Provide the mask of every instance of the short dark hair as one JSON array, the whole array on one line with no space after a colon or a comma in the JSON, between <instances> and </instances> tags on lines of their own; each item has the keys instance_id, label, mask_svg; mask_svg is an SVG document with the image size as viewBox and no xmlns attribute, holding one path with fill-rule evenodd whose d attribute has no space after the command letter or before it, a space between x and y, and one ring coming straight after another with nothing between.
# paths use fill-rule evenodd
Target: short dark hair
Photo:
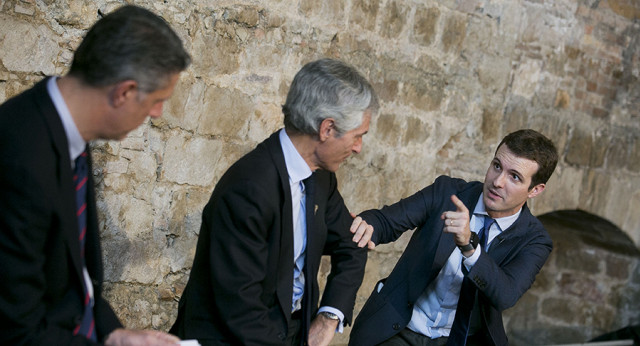
<instances>
[{"instance_id":1,"label":"short dark hair","mask_svg":"<svg viewBox=\"0 0 640 346\"><path fill-rule=\"evenodd\" d=\"M523 129L511 133L504 137L498 146L496 152L503 144L507 146L509 150L519 157L535 161L539 166L537 172L533 175L530 189L541 183L546 183L551 176L557 164L558 158L558 153L556 148L552 141L535 130L527 129Z\"/></svg>"},{"instance_id":2,"label":"short dark hair","mask_svg":"<svg viewBox=\"0 0 640 346\"><path fill-rule=\"evenodd\" d=\"M317 134L322 121L327 118L334 118L336 129L339 135L361 126L363 119L363 112L370 109L372 118L378 110L378 99L374 90L368 81L353 67L343 62L333 59L321 59L306 64L295 76L288 93L285 105L282 106L285 128L303 134Z\"/></svg>"},{"instance_id":3,"label":"short dark hair","mask_svg":"<svg viewBox=\"0 0 640 346\"><path fill-rule=\"evenodd\" d=\"M180 39L170 26L162 18L143 8L130 5L122 7L98 20L87 33L83 40L75 52L69 75L79 78L88 85L95 87L101 87L114 84L126 80L135 80L138 84L141 91L152 92L167 85L172 74L181 72L187 68L191 60L189 55L185 50Z\"/></svg>"}]
</instances>

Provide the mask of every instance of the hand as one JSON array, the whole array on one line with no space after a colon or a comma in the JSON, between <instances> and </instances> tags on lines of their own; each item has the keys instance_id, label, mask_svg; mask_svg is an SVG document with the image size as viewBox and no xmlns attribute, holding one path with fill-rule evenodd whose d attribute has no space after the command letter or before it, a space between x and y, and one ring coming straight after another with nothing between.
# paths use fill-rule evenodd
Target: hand
<instances>
[{"instance_id":1,"label":"hand","mask_svg":"<svg viewBox=\"0 0 640 346\"><path fill-rule=\"evenodd\" d=\"M310 325L308 343L309 346L324 346L329 345L335 334L336 330L338 326L339 320L335 320L327 318L322 315L317 315Z\"/></svg>"},{"instance_id":2,"label":"hand","mask_svg":"<svg viewBox=\"0 0 640 346\"><path fill-rule=\"evenodd\" d=\"M358 247L363 247L367 244L368 249L372 251L375 247L375 244L370 240L372 236L374 231L373 226L369 225L366 221L352 213L351 214L354 220L350 228L350 232L354 234L352 240L358 244Z\"/></svg>"},{"instance_id":3,"label":"hand","mask_svg":"<svg viewBox=\"0 0 640 346\"><path fill-rule=\"evenodd\" d=\"M454 240L457 246L463 246L469 244L471 235L470 226L469 211L459 198L452 194L451 199L456 207L456 211L447 211L442 214L440 218L444 220L445 226L443 230L446 233L450 233L454 234ZM473 254L473 250L468 253Z\"/></svg>"},{"instance_id":4,"label":"hand","mask_svg":"<svg viewBox=\"0 0 640 346\"><path fill-rule=\"evenodd\" d=\"M164 332L152 330L130 330L118 328L109 334L105 342L105 346L144 346L148 345L167 346L174 346L179 344L180 339L175 336Z\"/></svg>"}]
</instances>

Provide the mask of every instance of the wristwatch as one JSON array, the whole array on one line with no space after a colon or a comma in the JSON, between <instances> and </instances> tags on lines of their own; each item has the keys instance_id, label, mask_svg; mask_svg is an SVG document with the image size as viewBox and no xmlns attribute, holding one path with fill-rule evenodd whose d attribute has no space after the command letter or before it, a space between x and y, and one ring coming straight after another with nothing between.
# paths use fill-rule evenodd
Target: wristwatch
<instances>
[{"instance_id":1,"label":"wristwatch","mask_svg":"<svg viewBox=\"0 0 640 346\"><path fill-rule=\"evenodd\" d=\"M327 311L323 311L318 314L321 315L329 319L334 320L338 320L340 319L338 315Z\"/></svg>"},{"instance_id":2,"label":"wristwatch","mask_svg":"<svg viewBox=\"0 0 640 346\"><path fill-rule=\"evenodd\" d=\"M466 245L457 247L463 252L471 251L472 250L476 249L479 243L479 238L476 232L471 232L470 243Z\"/></svg>"}]
</instances>

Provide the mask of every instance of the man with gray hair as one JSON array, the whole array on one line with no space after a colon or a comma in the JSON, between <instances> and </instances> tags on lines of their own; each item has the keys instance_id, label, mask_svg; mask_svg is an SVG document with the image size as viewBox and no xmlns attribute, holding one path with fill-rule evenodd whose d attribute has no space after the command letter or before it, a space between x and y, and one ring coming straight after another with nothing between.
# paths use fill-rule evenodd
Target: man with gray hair
<instances>
[{"instance_id":1,"label":"man with gray hair","mask_svg":"<svg viewBox=\"0 0 640 346\"><path fill-rule=\"evenodd\" d=\"M341 163L352 153L359 153L362 147L362 137L367 133L371 119L378 111L377 96L369 83L353 68L339 61L325 59L308 63L298 72L291 85L283 110L285 128L276 132L229 168L220 180L203 212L203 219L190 278L180 301L178 318L171 331L184 338L197 339L203 346L224 344L261 345L327 345L344 324L350 324L356 294L362 280L367 254L364 248L371 234L365 235L359 243L353 242L350 227L353 220L338 191L335 173ZM317 277L322 254L331 256L331 271L318 309L319 291Z\"/></svg>"},{"instance_id":2,"label":"man with gray hair","mask_svg":"<svg viewBox=\"0 0 640 346\"><path fill-rule=\"evenodd\" d=\"M164 103L171 95L181 72L189 65L190 59L177 35L164 20L147 10L133 6L125 6L102 18L90 29L76 51L70 71L65 77L49 77L0 106L0 271L2 275L0 286L0 345L94 345L99 342L108 345L174 345L179 341L175 336L159 331L137 331L124 329L109 304L102 296L103 267L91 164L91 157L88 142L95 139L121 139L149 117L160 117Z\"/></svg>"}]
</instances>

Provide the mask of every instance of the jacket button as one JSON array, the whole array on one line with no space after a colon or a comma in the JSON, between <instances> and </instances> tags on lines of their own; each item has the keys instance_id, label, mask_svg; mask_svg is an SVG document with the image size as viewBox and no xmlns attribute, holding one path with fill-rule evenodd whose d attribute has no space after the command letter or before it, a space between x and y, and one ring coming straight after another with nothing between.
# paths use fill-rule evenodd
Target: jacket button
<instances>
[{"instance_id":1,"label":"jacket button","mask_svg":"<svg viewBox=\"0 0 640 346\"><path fill-rule=\"evenodd\" d=\"M392 326L392 327L394 330L398 330L400 329L400 325L398 323L394 323Z\"/></svg>"},{"instance_id":2,"label":"jacket button","mask_svg":"<svg viewBox=\"0 0 640 346\"><path fill-rule=\"evenodd\" d=\"M413 305L413 303L409 301L407 304L408 309L409 308L413 308L414 303Z\"/></svg>"},{"instance_id":3,"label":"jacket button","mask_svg":"<svg viewBox=\"0 0 640 346\"><path fill-rule=\"evenodd\" d=\"M282 333L280 333L278 334L278 338L279 338L284 341L285 339L286 341L286 334Z\"/></svg>"}]
</instances>

